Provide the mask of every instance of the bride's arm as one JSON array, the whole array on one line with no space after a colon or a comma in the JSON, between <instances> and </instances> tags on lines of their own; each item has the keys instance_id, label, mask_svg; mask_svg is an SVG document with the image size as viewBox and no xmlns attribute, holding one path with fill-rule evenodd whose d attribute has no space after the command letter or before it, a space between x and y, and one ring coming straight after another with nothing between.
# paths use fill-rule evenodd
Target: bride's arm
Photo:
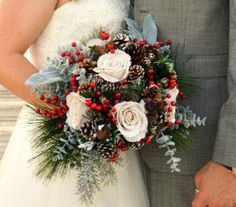
<instances>
[{"instance_id":1,"label":"bride's arm","mask_svg":"<svg viewBox=\"0 0 236 207\"><path fill-rule=\"evenodd\" d=\"M23 55L44 29L50 19L57 4L57 0L43 1L45 0L0 0L0 83L19 97L28 102L32 104L39 104L40 100L36 97L32 95L32 91L24 84L27 78L31 75L37 71L37 70Z\"/></svg>"}]
</instances>

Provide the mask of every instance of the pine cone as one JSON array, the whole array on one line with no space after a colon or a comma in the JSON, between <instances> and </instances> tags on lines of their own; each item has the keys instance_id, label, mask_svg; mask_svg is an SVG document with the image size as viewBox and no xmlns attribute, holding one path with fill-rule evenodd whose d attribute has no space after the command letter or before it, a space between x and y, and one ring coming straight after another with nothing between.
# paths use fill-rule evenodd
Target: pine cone
<instances>
[{"instance_id":1,"label":"pine cone","mask_svg":"<svg viewBox=\"0 0 236 207\"><path fill-rule=\"evenodd\" d=\"M155 125L158 123L158 114L156 113L150 113L150 112L146 114L147 118L149 123Z\"/></svg>"},{"instance_id":2,"label":"pine cone","mask_svg":"<svg viewBox=\"0 0 236 207\"><path fill-rule=\"evenodd\" d=\"M125 91L121 91L121 95L122 94L120 101L121 99L121 102L126 101L131 101L138 102L139 100L139 96L137 94L133 93L128 90L123 90Z\"/></svg>"},{"instance_id":3,"label":"pine cone","mask_svg":"<svg viewBox=\"0 0 236 207\"><path fill-rule=\"evenodd\" d=\"M93 140L97 138L97 132L96 134L97 128L96 124L90 121L86 121L88 122L84 122L81 127L80 130L81 133L83 137L84 137L89 140Z\"/></svg>"},{"instance_id":4,"label":"pine cone","mask_svg":"<svg viewBox=\"0 0 236 207\"><path fill-rule=\"evenodd\" d=\"M79 93L82 94L87 91L90 87L89 83L84 83L80 85L78 89Z\"/></svg>"},{"instance_id":5,"label":"pine cone","mask_svg":"<svg viewBox=\"0 0 236 207\"><path fill-rule=\"evenodd\" d=\"M114 39L113 38L113 42L117 48L125 51L127 47L128 44L127 43L131 41L130 37L126 34L122 34L124 33L116 35Z\"/></svg>"},{"instance_id":6,"label":"pine cone","mask_svg":"<svg viewBox=\"0 0 236 207\"><path fill-rule=\"evenodd\" d=\"M141 62L145 65L147 65L147 66L151 65L151 61L152 62L150 58L148 57L144 57Z\"/></svg>"},{"instance_id":7,"label":"pine cone","mask_svg":"<svg viewBox=\"0 0 236 207\"><path fill-rule=\"evenodd\" d=\"M117 90L118 86L114 83L108 82L98 76L96 76L94 80L96 82L96 86L97 90L101 91L105 92L103 91L113 90L113 91Z\"/></svg>"},{"instance_id":8,"label":"pine cone","mask_svg":"<svg viewBox=\"0 0 236 207\"><path fill-rule=\"evenodd\" d=\"M129 74L128 79L132 81L134 80L141 79L144 77L145 73L145 70L141 67L143 66L138 65L135 65L131 66L129 70Z\"/></svg>"},{"instance_id":9,"label":"pine cone","mask_svg":"<svg viewBox=\"0 0 236 207\"><path fill-rule=\"evenodd\" d=\"M145 143L142 139L140 142L134 143L129 143L129 148L136 150L140 150L142 148L144 148L142 147L146 144Z\"/></svg>"},{"instance_id":10,"label":"pine cone","mask_svg":"<svg viewBox=\"0 0 236 207\"><path fill-rule=\"evenodd\" d=\"M156 56L155 55L155 54L151 52L152 53L148 53L148 57L152 62L154 60Z\"/></svg>"},{"instance_id":11,"label":"pine cone","mask_svg":"<svg viewBox=\"0 0 236 207\"><path fill-rule=\"evenodd\" d=\"M102 140L106 140L110 137L111 131L111 129L106 125L99 125L97 131L97 135L98 139Z\"/></svg>"},{"instance_id":12,"label":"pine cone","mask_svg":"<svg viewBox=\"0 0 236 207\"><path fill-rule=\"evenodd\" d=\"M167 87L169 83L169 79L167 78L162 78L160 82L161 82L164 87Z\"/></svg>"},{"instance_id":13,"label":"pine cone","mask_svg":"<svg viewBox=\"0 0 236 207\"><path fill-rule=\"evenodd\" d=\"M113 158L117 151L117 148L114 146L112 145L102 144L98 146L97 147L99 152L104 159L108 159Z\"/></svg>"},{"instance_id":14,"label":"pine cone","mask_svg":"<svg viewBox=\"0 0 236 207\"><path fill-rule=\"evenodd\" d=\"M159 108L158 104L157 104L153 101L152 100L145 103L145 108L147 111L148 112L153 113L157 113Z\"/></svg>"},{"instance_id":15,"label":"pine cone","mask_svg":"<svg viewBox=\"0 0 236 207\"><path fill-rule=\"evenodd\" d=\"M84 62L80 62L79 65L80 68L85 68L87 72L93 72L93 69L96 67L97 63L97 62L92 60L88 58L87 58L82 61Z\"/></svg>"}]
</instances>

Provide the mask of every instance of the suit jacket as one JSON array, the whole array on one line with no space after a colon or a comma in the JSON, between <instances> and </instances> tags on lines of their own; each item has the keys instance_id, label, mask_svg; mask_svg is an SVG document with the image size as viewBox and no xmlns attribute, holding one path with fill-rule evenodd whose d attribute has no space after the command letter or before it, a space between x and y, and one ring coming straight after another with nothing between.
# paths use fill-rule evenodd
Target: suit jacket
<instances>
[{"instance_id":1,"label":"suit jacket","mask_svg":"<svg viewBox=\"0 0 236 207\"><path fill-rule=\"evenodd\" d=\"M178 155L183 159L180 164L181 174L187 174L192 175L211 159L228 166L236 166L236 0L134 0L134 18L141 23L144 16L150 13L153 14L159 29L159 39L164 40L171 39L176 47L177 57L176 65L177 71L180 75L192 78L200 88L190 97L186 101L185 105L190 105L193 110L198 114L202 116L207 116L206 127L198 128L194 133L194 148ZM142 155L146 163L151 169L163 172L169 171L169 167L166 164L166 159L163 159L164 152L159 149L157 145L154 145L143 148Z\"/></svg>"}]
</instances>

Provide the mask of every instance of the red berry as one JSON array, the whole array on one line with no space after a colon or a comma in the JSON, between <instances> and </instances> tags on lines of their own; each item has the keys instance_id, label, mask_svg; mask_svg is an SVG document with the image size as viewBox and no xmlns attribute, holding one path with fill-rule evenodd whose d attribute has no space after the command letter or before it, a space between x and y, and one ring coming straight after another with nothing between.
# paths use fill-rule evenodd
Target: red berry
<instances>
[{"instance_id":1,"label":"red berry","mask_svg":"<svg viewBox=\"0 0 236 207\"><path fill-rule=\"evenodd\" d=\"M96 82L90 82L90 86L91 88L95 88L96 86Z\"/></svg>"},{"instance_id":2,"label":"red berry","mask_svg":"<svg viewBox=\"0 0 236 207\"><path fill-rule=\"evenodd\" d=\"M168 121L167 125L170 129L171 128L173 127L173 123L169 122Z\"/></svg>"},{"instance_id":3,"label":"red berry","mask_svg":"<svg viewBox=\"0 0 236 207\"><path fill-rule=\"evenodd\" d=\"M38 108L36 108L35 111L38 115L39 114L41 113L41 110Z\"/></svg>"},{"instance_id":4,"label":"red berry","mask_svg":"<svg viewBox=\"0 0 236 207\"><path fill-rule=\"evenodd\" d=\"M45 116L49 113L47 110L44 110L43 113Z\"/></svg>"},{"instance_id":5,"label":"red berry","mask_svg":"<svg viewBox=\"0 0 236 207\"><path fill-rule=\"evenodd\" d=\"M82 61L86 58L82 55L80 55L78 59L79 62L84 62Z\"/></svg>"},{"instance_id":6,"label":"red berry","mask_svg":"<svg viewBox=\"0 0 236 207\"><path fill-rule=\"evenodd\" d=\"M171 104L172 106L176 106L176 101L172 101Z\"/></svg>"},{"instance_id":7,"label":"red berry","mask_svg":"<svg viewBox=\"0 0 236 207\"><path fill-rule=\"evenodd\" d=\"M139 42L140 47L141 46L144 46L148 44L148 41L147 40L143 40Z\"/></svg>"},{"instance_id":8,"label":"red berry","mask_svg":"<svg viewBox=\"0 0 236 207\"><path fill-rule=\"evenodd\" d=\"M102 106L101 105L97 105L96 108L97 111L101 111L102 110Z\"/></svg>"},{"instance_id":9,"label":"red berry","mask_svg":"<svg viewBox=\"0 0 236 207\"><path fill-rule=\"evenodd\" d=\"M168 102L164 101L163 102L164 106L167 106L168 104Z\"/></svg>"},{"instance_id":10,"label":"red berry","mask_svg":"<svg viewBox=\"0 0 236 207\"><path fill-rule=\"evenodd\" d=\"M107 111L109 107L110 106L106 105L103 104L102 106L104 111Z\"/></svg>"},{"instance_id":11,"label":"red berry","mask_svg":"<svg viewBox=\"0 0 236 207\"><path fill-rule=\"evenodd\" d=\"M71 91L69 90L71 89L66 89L65 92L66 95L69 95Z\"/></svg>"},{"instance_id":12,"label":"red berry","mask_svg":"<svg viewBox=\"0 0 236 207\"><path fill-rule=\"evenodd\" d=\"M69 59L69 63L72 64L75 62L74 58L70 57Z\"/></svg>"},{"instance_id":13,"label":"red berry","mask_svg":"<svg viewBox=\"0 0 236 207\"><path fill-rule=\"evenodd\" d=\"M161 41L157 43L161 46L160 47L164 46L164 43Z\"/></svg>"},{"instance_id":14,"label":"red berry","mask_svg":"<svg viewBox=\"0 0 236 207\"><path fill-rule=\"evenodd\" d=\"M123 147L125 143L124 141L120 140L117 144L119 147Z\"/></svg>"},{"instance_id":15,"label":"red berry","mask_svg":"<svg viewBox=\"0 0 236 207\"><path fill-rule=\"evenodd\" d=\"M61 57L65 57L66 56L66 52L64 51L62 52L61 53Z\"/></svg>"},{"instance_id":16,"label":"red berry","mask_svg":"<svg viewBox=\"0 0 236 207\"><path fill-rule=\"evenodd\" d=\"M49 98L47 98L46 103L49 104L51 103L51 99Z\"/></svg>"},{"instance_id":17,"label":"red berry","mask_svg":"<svg viewBox=\"0 0 236 207\"><path fill-rule=\"evenodd\" d=\"M44 94L43 96L42 94L40 97L40 101L41 99L43 101L45 98Z\"/></svg>"},{"instance_id":18,"label":"red berry","mask_svg":"<svg viewBox=\"0 0 236 207\"><path fill-rule=\"evenodd\" d=\"M73 86L73 91L77 93L78 91L78 86Z\"/></svg>"},{"instance_id":19,"label":"red berry","mask_svg":"<svg viewBox=\"0 0 236 207\"><path fill-rule=\"evenodd\" d=\"M60 112L58 115L59 118L62 118L66 115L62 112Z\"/></svg>"},{"instance_id":20,"label":"red berry","mask_svg":"<svg viewBox=\"0 0 236 207\"><path fill-rule=\"evenodd\" d=\"M76 54L77 56L81 54L80 50L76 50L75 52L75 56Z\"/></svg>"},{"instance_id":21,"label":"red berry","mask_svg":"<svg viewBox=\"0 0 236 207\"><path fill-rule=\"evenodd\" d=\"M176 125L180 125L181 123L181 121L177 119L176 119L175 123Z\"/></svg>"},{"instance_id":22,"label":"red berry","mask_svg":"<svg viewBox=\"0 0 236 207\"><path fill-rule=\"evenodd\" d=\"M167 94L166 97L167 98L169 98L167 99L171 98L171 94Z\"/></svg>"},{"instance_id":23,"label":"red berry","mask_svg":"<svg viewBox=\"0 0 236 207\"><path fill-rule=\"evenodd\" d=\"M95 104L94 102L91 106L92 109L96 110L97 106L96 102Z\"/></svg>"},{"instance_id":24,"label":"red berry","mask_svg":"<svg viewBox=\"0 0 236 207\"><path fill-rule=\"evenodd\" d=\"M152 142L152 138L151 137L147 137L145 140L146 144L151 144Z\"/></svg>"},{"instance_id":25,"label":"red berry","mask_svg":"<svg viewBox=\"0 0 236 207\"><path fill-rule=\"evenodd\" d=\"M134 42L138 42L138 38L134 38L133 40Z\"/></svg>"},{"instance_id":26,"label":"red berry","mask_svg":"<svg viewBox=\"0 0 236 207\"><path fill-rule=\"evenodd\" d=\"M183 92L179 92L178 97L179 95L180 99L185 99L186 97L186 96Z\"/></svg>"},{"instance_id":27,"label":"red berry","mask_svg":"<svg viewBox=\"0 0 236 207\"><path fill-rule=\"evenodd\" d=\"M172 112L173 110L170 106L168 109L168 112Z\"/></svg>"},{"instance_id":28,"label":"red berry","mask_svg":"<svg viewBox=\"0 0 236 207\"><path fill-rule=\"evenodd\" d=\"M71 45L72 47L76 47L77 46L76 42L72 42Z\"/></svg>"},{"instance_id":29,"label":"red berry","mask_svg":"<svg viewBox=\"0 0 236 207\"><path fill-rule=\"evenodd\" d=\"M148 83L150 86L155 84L154 81L149 81L149 83Z\"/></svg>"},{"instance_id":30,"label":"red berry","mask_svg":"<svg viewBox=\"0 0 236 207\"><path fill-rule=\"evenodd\" d=\"M154 73L154 71L151 67L148 71L148 75L153 75Z\"/></svg>"},{"instance_id":31,"label":"red berry","mask_svg":"<svg viewBox=\"0 0 236 207\"><path fill-rule=\"evenodd\" d=\"M169 45L173 44L172 43L172 41L171 40L167 40L166 44Z\"/></svg>"},{"instance_id":32,"label":"red berry","mask_svg":"<svg viewBox=\"0 0 236 207\"><path fill-rule=\"evenodd\" d=\"M46 115L48 119L51 119L52 117L53 116L49 113Z\"/></svg>"},{"instance_id":33,"label":"red berry","mask_svg":"<svg viewBox=\"0 0 236 207\"><path fill-rule=\"evenodd\" d=\"M101 39L106 40L107 40L111 37L110 36L108 33L104 32L100 32L100 35Z\"/></svg>"},{"instance_id":34,"label":"red berry","mask_svg":"<svg viewBox=\"0 0 236 207\"><path fill-rule=\"evenodd\" d=\"M117 98L114 102L114 104L116 104L120 103L120 102Z\"/></svg>"},{"instance_id":35,"label":"red berry","mask_svg":"<svg viewBox=\"0 0 236 207\"><path fill-rule=\"evenodd\" d=\"M161 82L157 82L157 84L155 84L159 87L162 87L162 83Z\"/></svg>"},{"instance_id":36,"label":"red berry","mask_svg":"<svg viewBox=\"0 0 236 207\"><path fill-rule=\"evenodd\" d=\"M116 160L113 156L113 158L110 158L109 161L112 162L116 162Z\"/></svg>"},{"instance_id":37,"label":"red berry","mask_svg":"<svg viewBox=\"0 0 236 207\"><path fill-rule=\"evenodd\" d=\"M58 126L59 129L61 129L65 126L64 125L63 123L59 123Z\"/></svg>"},{"instance_id":38,"label":"red berry","mask_svg":"<svg viewBox=\"0 0 236 207\"><path fill-rule=\"evenodd\" d=\"M66 56L69 57L71 57L72 53L71 55L71 52L66 52Z\"/></svg>"},{"instance_id":39,"label":"red berry","mask_svg":"<svg viewBox=\"0 0 236 207\"><path fill-rule=\"evenodd\" d=\"M111 110L113 113L116 112L116 108L114 106Z\"/></svg>"},{"instance_id":40,"label":"red berry","mask_svg":"<svg viewBox=\"0 0 236 207\"><path fill-rule=\"evenodd\" d=\"M156 43L152 45L153 48L157 49L161 48L160 47L159 43Z\"/></svg>"},{"instance_id":41,"label":"red berry","mask_svg":"<svg viewBox=\"0 0 236 207\"><path fill-rule=\"evenodd\" d=\"M99 91L95 91L97 92L95 93L97 97L99 97L103 94Z\"/></svg>"},{"instance_id":42,"label":"red berry","mask_svg":"<svg viewBox=\"0 0 236 207\"><path fill-rule=\"evenodd\" d=\"M149 79L152 80L154 79L154 76L153 75L149 75ZM153 84L154 84L154 83L153 82Z\"/></svg>"},{"instance_id":43,"label":"red berry","mask_svg":"<svg viewBox=\"0 0 236 207\"><path fill-rule=\"evenodd\" d=\"M109 50L110 50L114 49L114 45L111 41L110 44L109 42L107 46Z\"/></svg>"},{"instance_id":44,"label":"red berry","mask_svg":"<svg viewBox=\"0 0 236 207\"><path fill-rule=\"evenodd\" d=\"M77 76L73 75L72 75L70 79L70 81L74 83L77 82Z\"/></svg>"},{"instance_id":45,"label":"red berry","mask_svg":"<svg viewBox=\"0 0 236 207\"><path fill-rule=\"evenodd\" d=\"M118 99L120 98L122 94L118 92L118 93L115 94L115 98Z\"/></svg>"},{"instance_id":46,"label":"red berry","mask_svg":"<svg viewBox=\"0 0 236 207\"><path fill-rule=\"evenodd\" d=\"M125 152L129 149L128 148L124 146L124 147L121 148L122 153L123 152Z\"/></svg>"},{"instance_id":47,"label":"red berry","mask_svg":"<svg viewBox=\"0 0 236 207\"><path fill-rule=\"evenodd\" d=\"M87 99L86 102L85 102L87 107L91 107L93 103L91 99Z\"/></svg>"},{"instance_id":48,"label":"red berry","mask_svg":"<svg viewBox=\"0 0 236 207\"><path fill-rule=\"evenodd\" d=\"M103 104L108 105L110 104L110 101L107 99L106 98L103 102Z\"/></svg>"},{"instance_id":49,"label":"red berry","mask_svg":"<svg viewBox=\"0 0 236 207\"><path fill-rule=\"evenodd\" d=\"M116 49L111 49L110 51L113 55L116 51Z\"/></svg>"},{"instance_id":50,"label":"red berry","mask_svg":"<svg viewBox=\"0 0 236 207\"><path fill-rule=\"evenodd\" d=\"M112 122L115 123L117 122L117 120L114 116L114 118L112 118Z\"/></svg>"}]
</instances>

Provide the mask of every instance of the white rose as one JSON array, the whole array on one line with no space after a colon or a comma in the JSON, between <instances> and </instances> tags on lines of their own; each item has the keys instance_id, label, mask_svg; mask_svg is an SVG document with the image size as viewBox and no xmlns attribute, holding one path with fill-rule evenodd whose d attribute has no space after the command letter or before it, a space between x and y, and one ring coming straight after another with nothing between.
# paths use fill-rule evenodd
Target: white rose
<instances>
[{"instance_id":1,"label":"white rose","mask_svg":"<svg viewBox=\"0 0 236 207\"><path fill-rule=\"evenodd\" d=\"M94 69L95 73L96 71L100 77L109 82L115 83L120 81L126 79L129 73L129 69L131 65L131 56L126 53L120 50L116 50L115 53L110 53L102 55L98 60L97 64L97 68Z\"/></svg>"},{"instance_id":2,"label":"white rose","mask_svg":"<svg viewBox=\"0 0 236 207\"><path fill-rule=\"evenodd\" d=\"M168 121L172 123L176 123L175 122L176 106L172 106L171 102L172 104L172 102L176 102L177 97L179 93L179 91L177 87L176 87L172 89L169 89L165 90L166 95L167 94L171 94L169 95L172 97L168 98L166 96L165 101L168 104L165 107L166 110L171 107L173 109L171 110L173 111L169 112Z\"/></svg>"},{"instance_id":3,"label":"white rose","mask_svg":"<svg viewBox=\"0 0 236 207\"><path fill-rule=\"evenodd\" d=\"M116 105L115 106L116 109L117 127L120 132L128 142L138 142L144 138L145 138L147 132L148 122L145 112L144 102L139 103L130 101L131 102L123 102Z\"/></svg>"},{"instance_id":4,"label":"white rose","mask_svg":"<svg viewBox=\"0 0 236 207\"><path fill-rule=\"evenodd\" d=\"M79 130L81 125L87 120L86 115L87 110L89 109L86 105L85 103L86 99L78 94L73 92L66 97L68 108L69 106L69 110L67 113L67 118L66 122L67 122L69 126L77 130Z\"/></svg>"}]
</instances>

